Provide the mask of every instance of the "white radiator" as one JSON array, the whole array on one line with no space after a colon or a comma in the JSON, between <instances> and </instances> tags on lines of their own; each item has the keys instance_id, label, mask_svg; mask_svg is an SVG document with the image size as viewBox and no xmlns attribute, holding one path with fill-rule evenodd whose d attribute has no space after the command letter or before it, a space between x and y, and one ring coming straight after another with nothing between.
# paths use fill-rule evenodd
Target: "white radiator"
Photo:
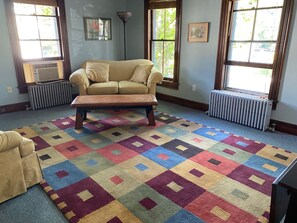
<instances>
[{"instance_id":1,"label":"white radiator","mask_svg":"<svg viewBox=\"0 0 297 223\"><path fill-rule=\"evenodd\" d=\"M263 130L264 131L268 128L271 116L272 106L272 100L270 100L256 96L249 95L240 93L221 90L212 90L210 95L209 112L209 116L211 116L241 124L251 127Z\"/></svg>"},{"instance_id":2,"label":"white radiator","mask_svg":"<svg viewBox=\"0 0 297 223\"><path fill-rule=\"evenodd\" d=\"M69 81L59 81L61 82L56 82L39 84L28 86L28 92L31 106L32 110L34 110L44 108L71 103L72 100L71 85Z\"/></svg>"}]
</instances>

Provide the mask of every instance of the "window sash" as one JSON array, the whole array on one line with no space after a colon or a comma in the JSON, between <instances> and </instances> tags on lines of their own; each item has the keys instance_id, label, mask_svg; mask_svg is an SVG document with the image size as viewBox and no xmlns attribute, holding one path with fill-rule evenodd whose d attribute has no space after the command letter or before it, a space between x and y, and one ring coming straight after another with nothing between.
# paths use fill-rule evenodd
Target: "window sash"
<instances>
[{"instance_id":1,"label":"window sash","mask_svg":"<svg viewBox=\"0 0 297 223\"><path fill-rule=\"evenodd\" d=\"M155 59L154 57L156 49L154 47L154 42L163 42L162 53L162 64L160 68L159 68L162 73L164 74L165 68L165 60L164 56L165 52L164 48L165 42L174 42L174 47L175 45L175 39L171 40L172 39L155 39L153 38L155 33L155 28L153 27L155 23L153 22L155 18L153 17L157 14L153 11L157 9L153 9L152 12L151 22L152 26L151 38L150 42L151 48L151 60ZM167 80L172 81L175 75L174 74L174 68L173 68L172 72L172 77L165 76L168 74L165 74L164 79ZM168 8L173 8L171 7L168 7L164 8L160 8L165 10ZM174 57L174 51L173 53L173 59ZM175 65L175 60L174 63ZM160 9L159 7L158 9ZM176 27L174 28L176 29ZM176 30L174 31L176 32Z\"/></svg>"},{"instance_id":2,"label":"window sash","mask_svg":"<svg viewBox=\"0 0 297 223\"><path fill-rule=\"evenodd\" d=\"M157 9L172 8L176 8L176 0L149 0L148 7L148 9L152 10L153 9Z\"/></svg>"},{"instance_id":3,"label":"window sash","mask_svg":"<svg viewBox=\"0 0 297 223\"><path fill-rule=\"evenodd\" d=\"M168 46L168 44L172 43L175 47L175 40L151 40L152 49L151 56L152 54L152 59L154 62L154 63L158 70L160 70L162 74L163 72L164 78L164 80L173 80L174 76L174 68L170 67L170 64L166 66L165 65L166 62L168 63L170 61L166 61L166 60L165 55L166 57L166 50ZM160 58L157 62L155 61L154 60L156 56L155 54L157 45L155 44L159 44L159 48L161 45L161 54L162 52L161 61ZM167 57L168 60L173 59L174 62L174 55L173 53L172 58L168 57L170 58ZM168 77L171 76L172 74L172 77ZM165 72L168 71L170 72Z\"/></svg>"},{"instance_id":4,"label":"window sash","mask_svg":"<svg viewBox=\"0 0 297 223\"><path fill-rule=\"evenodd\" d=\"M285 57L286 57L286 48L290 30L292 13L293 9L294 0L284 0L284 3L281 17L279 33L277 40L276 47L276 52L273 65L272 79L270 88L268 96L269 99L273 100L273 109L275 109L278 102L278 98L279 92L283 69ZM225 88L226 72L225 70L226 66L226 58L228 51L228 40L230 29L230 21L231 23L230 12L234 4L234 0L222 0L220 25L219 36L218 49L217 53L216 74L215 79L214 88L218 90Z\"/></svg>"},{"instance_id":5,"label":"window sash","mask_svg":"<svg viewBox=\"0 0 297 223\"><path fill-rule=\"evenodd\" d=\"M13 0L13 3L20 3L27 4L42 5L46 5L51 6L58 7L58 5L57 0Z\"/></svg>"},{"instance_id":6,"label":"window sash","mask_svg":"<svg viewBox=\"0 0 297 223\"><path fill-rule=\"evenodd\" d=\"M231 10L230 11L230 16L231 20L229 24L229 28L227 46L226 65L231 65L244 66L251 67L264 68L268 68L273 69L273 58L270 59L271 62L261 62L257 61L255 62L251 62L252 56L252 47L256 45L254 44L260 43L275 44L275 46L277 42L278 41L273 39L259 40L255 40L255 31L257 20L258 12L260 11L274 9L283 9L283 6L261 7L256 6L256 7L240 9L234 9L234 3L233 6ZM253 19L253 23L252 32L249 40L234 40L230 37L235 33L235 30L232 30L234 23L233 25L235 13L242 12L249 12L247 11L254 12ZM230 59L231 55L231 48L234 43L239 43L246 44L249 48L248 52L249 51L247 55L248 57L246 61L242 61L233 59ZM276 52L276 46L274 48L274 56Z\"/></svg>"},{"instance_id":7,"label":"window sash","mask_svg":"<svg viewBox=\"0 0 297 223\"><path fill-rule=\"evenodd\" d=\"M16 13L14 13L17 22L17 16L22 16L34 18L36 19L36 25L37 33L38 37L33 39L27 38L18 38L19 43L22 57L22 60L28 62L26 61L43 60L57 60L57 59L61 60L62 58L62 45L60 36L61 36L60 32L58 28L59 26L58 21L59 23L59 17L57 11L57 7L55 7L55 15L27 15ZM55 18L55 30L57 33L57 38L47 39L41 38L40 25L38 22L38 18ZM47 53L43 47L43 45L52 42L56 42L58 47L54 47L55 52L56 51L55 55L47 56ZM27 41L28 45L31 41L32 44L37 44L35 48L36 52L30 56L23 51L21 50L25 50L24 45ZM18 24L16 27L18 33L20 34ZM34 6L37 4L29 4ZM38 44L38 48L36 48L37 46Z\"/></svg>"}]
</instances>

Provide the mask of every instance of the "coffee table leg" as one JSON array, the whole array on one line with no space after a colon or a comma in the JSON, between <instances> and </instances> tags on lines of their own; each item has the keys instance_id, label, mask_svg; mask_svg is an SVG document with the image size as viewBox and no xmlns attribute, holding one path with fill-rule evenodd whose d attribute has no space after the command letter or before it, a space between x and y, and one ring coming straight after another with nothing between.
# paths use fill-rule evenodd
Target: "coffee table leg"
<instances>
[{"instance_id":1,"label":"coffee table leg","mask_svg":"<svg viewBox=\"0 0 297 223\"><path fill-rule=\"evenodd\" d=\"M87 110L84 110L83 113L83 120L87 120Z\"/></svg>"},{"instance_id":2,"label":"coffee table leg","mask_svg":"<svg viewBox=\"0 0 297 223\"><path fill-rule=\"evenodd\" d=\"M85 115L85 110L77 108L76 115L75 125L75 129L81 129L83 125L83 121L85 117L86 113Z\"/></svg>"},{"instance_id":3,"label":"coffee table leg","mask_svg":"<svg viewBox=\"0 0 297 223\"><path fill-rule=\"evenodd\" d=\"M151 106L147 106L146 109L146 115L148 119L149 123L149 126L155 126L155 120L154 116L153 107Z\"/></svg>"}]
</instances>

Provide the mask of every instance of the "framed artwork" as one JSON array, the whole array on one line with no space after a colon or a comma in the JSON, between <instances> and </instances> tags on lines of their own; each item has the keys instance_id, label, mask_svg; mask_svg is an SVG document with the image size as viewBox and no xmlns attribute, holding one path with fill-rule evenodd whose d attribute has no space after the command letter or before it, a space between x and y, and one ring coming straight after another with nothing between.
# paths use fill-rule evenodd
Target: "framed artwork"
<instances>
[{"instance_id":1,"label":"framed artwork","mask_svg":"<svg viewBox=\"0 0 297 223\"><path fill-rule=\"evenodd\" d=\"M100 18L84 17L84 21L85 39L88 40L110 40L112 39L111 32L111 19L109 18Z\"/></svg>"},{"instance_id":2,"label":"framed artwork","mask_svg":"<svg viewBox=\"0 0 297 223\"><path fill-rule=\"evenodd\" d=\"M207 22L200 22L196 23L190 23L188 27L188 42L208 42L208 27L209 23Z\"/></svg>"}]
</instances>

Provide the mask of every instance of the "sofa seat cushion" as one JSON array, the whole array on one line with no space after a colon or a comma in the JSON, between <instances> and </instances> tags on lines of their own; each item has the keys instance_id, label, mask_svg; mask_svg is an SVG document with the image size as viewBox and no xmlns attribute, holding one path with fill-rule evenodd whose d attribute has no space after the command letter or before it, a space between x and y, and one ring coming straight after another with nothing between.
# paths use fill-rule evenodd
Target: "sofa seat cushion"
<instances>
[{"instance_id":1,"label":"sofa seat cushion","mask_svg":"<svg viewBox=\"0 0 297 223\"><path fill-rule=\"evenodd\" d=\"M139 83L128 81L120 81L119 84L119 93L122 94L147 94L149 90L147 86L141 83Z\"/></svg>"},{"instance_id":2,"label":"sofa seat cushion","mask_svg":"<svg viewBox=\"0 0 297 223\"><path fill-rule=\"evenodd\" d=\"M118 82L116 81L108 81L110 82L102 83L94 83L90 85L87 89L87 93L90 95L102 95L117 94L118 92Z\"/></svg>"}]
</instances>

